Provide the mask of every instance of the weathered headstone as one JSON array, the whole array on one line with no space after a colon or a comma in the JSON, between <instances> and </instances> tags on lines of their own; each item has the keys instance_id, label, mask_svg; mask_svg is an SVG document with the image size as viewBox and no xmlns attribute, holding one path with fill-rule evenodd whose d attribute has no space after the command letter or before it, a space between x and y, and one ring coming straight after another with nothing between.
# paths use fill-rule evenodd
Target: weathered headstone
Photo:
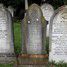
<instances>
[{"instance_id":1,"label":"weathered headstone","mask_svg":"<svg viewBox=\"0 0 67 67\"><path fill-rule=\"evenodd\" d=\"M43 47L42 40L42 17L41 19L42 15L42 14L40 10L37 5L32 5L28 11L27 15L28 21L28 36L27 40L29 41L26 42L27 44L26 43L27 53L32 54L42 54L42 45ZM46 26L45 27L46 29ZM46 30L45 29L45 31L46 31ZM45 35L45 34L44 33L44 35Z\"/></svg>"},{"instance_id":2,"label":"weathered headstone","mask_svg":"<svg viewBox=\"0 0 67 67\"><path fill-rule=\"evenodd\" d=\"M27 17L27 31L26 35L27 33L26 38L26 43L27 53L30 54L42 54L43 48L43 46L46 47L44 46L45 42L44 44L42 43L43 37L41 36L45 36L46 30L46 28L45 24L47 23L44 22L42 27L42 16L43 18L41 10L42 9L38 8L40 7L35 4L33 4L29 9L26 14L28 15L26 15ZM44 32L45 31L44 35L41 34L43 34L42 31ZM44 26L45 30L42 30ZM45 40L44 39L44 41L45 41Z\"/></svg>"},{"instance_id":3,"label":"weathered headstone","mask_svg":"<svg viewBox=\"0 0 67 67\"><path fill-rule=\"evenodd\" d=\"M44 31L47 31L46 30L46 23L44 23L46 22L42 23L42 16L43 18L42 13L39 7L40 6L38 6L35 4L33 4L29 9L26 14L27 14L27 30L26 37L27 35L26 39L26 43L27 53L30 54L42 54L43 49L44 51L43 47L44 45L44 49L45 48L44 44L46 43L43 44L42 41L43 37L41 37L46 35L46 32L45 33ZM45 30L44 30L43 29L43 33L41 32L44 26ZM42 25L43 24L45 24L43 26ZM44 34L43 36L42 34L44 33ZM45 38L44 41L46 40Z\"/></svg>"},{"instance_id":4,"label":"weathered headstone","mask_svg":"<svg viewBox=\"0 0 67 67\"><path fill-rule=\"evenodd\" d=\"M42 14L42 12L40 8L37 4L34 4L30 6L26 13L26 15L22 23L22 58L24 55L26 59L27 56L27 58L25 63L29 64L27 63L34 64L35 63L36 65L36 59L39 64L40 64L40 62L43 63L45 62L41 61L43 62L40 61L43 60L45 54L46 54L46 49L45 51L46 45L45 43L46 39L46 24ZM24 58L23 60L25 60ZM32 59L33 58L35 59Z\"/></svg>"},{"instance_id":5,"label":"weathered headstone","mask_svg":"<svg viewBox=\"0 0 67 67\"><path fill-rule=\"evenodd\" d=\"M50 20L54 12L53 6L47 3L44 3L41 7L43 14L44 17L48 23L47 26L47 31L46 34L48 38L49 35L49 26Z\"/></svg>"},{"instance_id":6,"label":"weathered headstone","mask_svg":"<svg viewBox=\"0 0 67 67\"><path fill-rule=\"evenodd\" d=\"M49 42L50 40L49 47L50 45L49 49L50 49L49 55L49 59L50 63L52 61L58 62L62 61L67 63L67 5L65 6L60 7L58 10L56 10L51 20L50 25L50 36L49 40L50 38Z\"/></svg>"},{"instance_id":7,"label":"weathered headstone","mask_svg":"<svg viewBox=\"0 0 67 67\"><path fill-rule=\"evenodd\" d=\"M8 10L11 14L12 16L13 18L14 16L14 8L10 6L9 5Z\"/></svg>"},{"instance_id":8,"label":"weathered headstone","mask_svg":"<svg viewBox=\"0 0 67 67\"><path fill-rule=\"evenodd\" d=\"M1 4L0 5L0 63L6 63L14 61L15 56L14 55L14 49L13 36L12 31L13 33L12 28L12 21L11 16L8 10Z\"/></svg>"}]
</instances>

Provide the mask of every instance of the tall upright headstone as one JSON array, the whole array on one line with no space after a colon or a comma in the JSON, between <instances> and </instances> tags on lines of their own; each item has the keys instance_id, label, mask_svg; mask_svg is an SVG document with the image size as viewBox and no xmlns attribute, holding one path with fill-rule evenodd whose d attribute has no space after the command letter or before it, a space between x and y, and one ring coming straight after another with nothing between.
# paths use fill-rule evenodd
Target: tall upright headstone
<instances>
[{"instance_id":1,"label":"tall upright headstone","mask_svg":"<svg viewBox=\"0 0 67 67\"><path fill-rule=\"evenodd\" d=\"M63 6L56 10L51 20L50 25L50 34L49 43L50 41L49 45L50 47L49 48L50 50L49 55L49 59L50 63L52 61L58 62L62 61L67 63L67 5Z\"/></svg>"},{"instance_id":2,"label":"tall upright headstone","mask_svg":"<svg viewBox=\"0 0 67 67\"><path fill-rule=\"evenodd\" d=\"M14 61L15 56L14 49L13 35L13 34L12 31L13 33L12 28L12 20L11 15L7 9L1 4L0 5L0 63L6 63Z\"/></svg>"},{"instance_id":3,"label":"tall upright headstone","mask_svg":"<svg viewBox=\"0 0 67 67\"><path fill-rule=\"evenodd\" d=\"M46 43L46 23L44 19L43 20L43 15L41 10L39 6L36 4L32 4L29 8L26 13L26 15L22 23L22 56L28 56L30 58L34 58L35 61L35 58L43 59L45 54L46 54L46 49L45 51L46 46L45 41ZM32 63L31 59L27 60L31 63L30 64ZM41 60L40 62L37 60L40 64ZM36 63L36 62L37 61L33 62ZM23 55L24 54L26 55Z\"/></svg>"},{"instance_id":4,"label":"tall upright headstone","mask_svg":"<svg viewBox=\"0 0 67 67\"><path fill-rule=\"evenodd\" d=\"M13 18L14 16L14 8L10 6L8 6L8 10L11 14Z\"/></svg>"},{"instance_id":5,"label":"tall upright headstone","mask_svg":"<svg viewBox=\"0 0 67 67\"><path fill-rule=\"evenodd\" d=\"M42 43L42 40L43 38L42 38L42 13L38 6L34 4L34 5L31 6L30 9L28 10L27 17L28 18L28 34L27 35L29 36L27 37L27 42L26 42L27 44L26 43L27 53L29 53L29 54L42 54L42 51L43 49L42 49L43 47L42 47L44 44ZM44 37L46 32L44 33ZM46 26L44 25L45 26L45 29L46 29ZM44 22L45 23L45 22ZM46 30L45 30L46 31ZM44 46L45 47L45 46Z\"/></svg>"},{"instance_id":6,"label":"tall upright headstone","mask_svg":"<svg viewBox=\"0 0 67 67\"><path fill-rule=\"evenodd\" d=\"M37 6L36 4L34 4L28 9L28 11L27 11L26 16L27 16L27 33L26 33L26 48L27 48L27 52L28 54L42 54L42 51L45 51L43 50L43 46L45 47L44 45L45 43L43 44L42 40L43 40L43 36L47 35L45 33L46 33L46 25L45 25L46 23L44 22L44 23L42 23L42 18L43 16L42 15L41 9L39 8L39 6ZM44 35L42 35L44 31L45 32ZM43 30L43 27L45 28L45 30ZM44 25L43 24L44 24ZM45 40L44 41L45 41Z\"/></svg>"},{"instance_id":7,"label":"tall upright headstone","mask_svg":"<svg viewBox=\"0 0 67 67\"><path fill-rule=\"evenodd\" d=\"M49 26L50 20L54 12L53 6L47 3L43 3L45 4L41 5L41 7L43 14L44 17L48 23L47 24L47 33L46 31L47 38L49 35Z\"/></svg>"}]
</instances>

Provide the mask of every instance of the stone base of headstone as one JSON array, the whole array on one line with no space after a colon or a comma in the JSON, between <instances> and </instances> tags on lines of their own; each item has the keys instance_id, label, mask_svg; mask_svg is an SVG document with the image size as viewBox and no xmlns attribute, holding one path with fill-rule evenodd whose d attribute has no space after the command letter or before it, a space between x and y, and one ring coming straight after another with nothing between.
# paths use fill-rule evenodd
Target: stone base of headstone
<instances>
[{"instance_id":1,"label":"stone base of headstone","mask_svg":"<svg viewBox=\"0 0 67 67\"><path fill-rule=\"evenodd\" d=\"M23 54L18 56L20 57L18 58L19 62L18 64L21 65L27 65L25 64L32 65L38 65L47 64L48 62L48 55L33 55Z\"/></svg>"},{"instance_id":2,"label":"stone base of headstone","mask_svg":"<svg viewBox=\"0 0 67 67\"><path fill-rule=\"evenodd\" d=\"M11 64L16 63L16 59L15 54L0 54L0 64Z\"/></svg>"},{"instance_id":3,"label":"stone base of headstone","mask_svg":"<svg viewBox=\"0 0 67 67\"><path fill-rule=\"evenodd\" d=\"M47 67L47 65L20 65L17 67Z\"/></svg>"}]
</instances>

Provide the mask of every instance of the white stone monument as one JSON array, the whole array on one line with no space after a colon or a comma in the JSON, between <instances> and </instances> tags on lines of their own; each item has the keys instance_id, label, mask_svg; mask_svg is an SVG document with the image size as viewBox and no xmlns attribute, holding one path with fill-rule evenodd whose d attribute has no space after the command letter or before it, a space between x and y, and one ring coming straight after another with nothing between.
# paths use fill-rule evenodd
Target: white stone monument
<instances>
[{"instance_id":1,"label":"white stone monument","mask_svg":"<svg viewBox=\"0 0 67 67\"><path fill-rule=\"evenodd\" d=\"M7 7L9 8L7 8L10 13L11 13L12 17L14 17L14 8L10 6Z\"/></svg>"},{"instance_id":2,"label":"white stone monument","mask_svg":"<svg viewBox=\"0 0 67 67\"><path fill-rule=\"evenodd\" d=\"M60 62L64 61L63 62L67 63L67 5L66 5L64 6L63 6L56 10L51 20L50 25L50 32L49 36L50 34L49 38L50 36L49 41L49 50L50 48L49 56L49 60L50 62L55 61L56 63Z\"/></svg>"},{"instance_id":3,"label":"white stone monument","mask_svg":"<svg viewBox=\"0 0 67 67\"><path fill-rule=\"evenodd\" d=\"M41 5L41 7L43 14L44 17L48 23L47 26L46 35L48 38L49 34L49 26L50 20L54 12L53 6L47 3L43 3L45 4Z\"/></svg>"},{"instance_id":4,"label":"white stone monument","mask_svg":"<svg viewBox=\"0 0 67 67\"><path fill-rule=\"evenodd\" d=\"M7 63L14 60L14 47L13 38L13 34L12 31L13 33L12 28L12 20L11 15L7 9L1 4L0 5L0 63L2 63L6 62Z\"/></svg>"}]
</instances>

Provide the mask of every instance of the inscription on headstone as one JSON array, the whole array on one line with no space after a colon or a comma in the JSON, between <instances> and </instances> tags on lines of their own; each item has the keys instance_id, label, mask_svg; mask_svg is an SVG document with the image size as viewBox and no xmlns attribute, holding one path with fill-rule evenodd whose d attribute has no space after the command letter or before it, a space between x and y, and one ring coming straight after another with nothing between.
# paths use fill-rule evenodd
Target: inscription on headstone
<instances>
[{"instance_id":1,"label":"inscription on headstone","mask_svg":"<svg viewBox=\"0 0 67 67\"><path fill-rule=\"evenodd\" d=\"M43 14L44 17L48 23L47 25L47 29L46 34L48 38L49 35L49 26L50 20L54 12L53 6L47 3L44 3L41 7Z\"/></svg>"},{"instance_id":2,"label":"inscription on headstone","mask_svg":"<svg viewBox=\"0 0 67 67\"><path fill-rule=\"evenodd\" d=\"M49 39L50 43L49 45L50 47L49 57L49 61L61 62L59 61L67 62L67 6L63 6L57 10L53 16L53 17L50 24L50 41Z\"/></svg>"},{"instance_id":3,"label":"inscription on headstone","mask_svg":"<svg viewBox=\"0 0 67 67\"><path fill-rule=\"evenodd\" d=\"M13 41L12 28L12 22L10 13L9 13L5 7L1 4L0 5L0 63L3 62L7 61L11 61L12 59L8 57L12 57L14 54L14 46Z\"/></svg>"}]
</instances>

